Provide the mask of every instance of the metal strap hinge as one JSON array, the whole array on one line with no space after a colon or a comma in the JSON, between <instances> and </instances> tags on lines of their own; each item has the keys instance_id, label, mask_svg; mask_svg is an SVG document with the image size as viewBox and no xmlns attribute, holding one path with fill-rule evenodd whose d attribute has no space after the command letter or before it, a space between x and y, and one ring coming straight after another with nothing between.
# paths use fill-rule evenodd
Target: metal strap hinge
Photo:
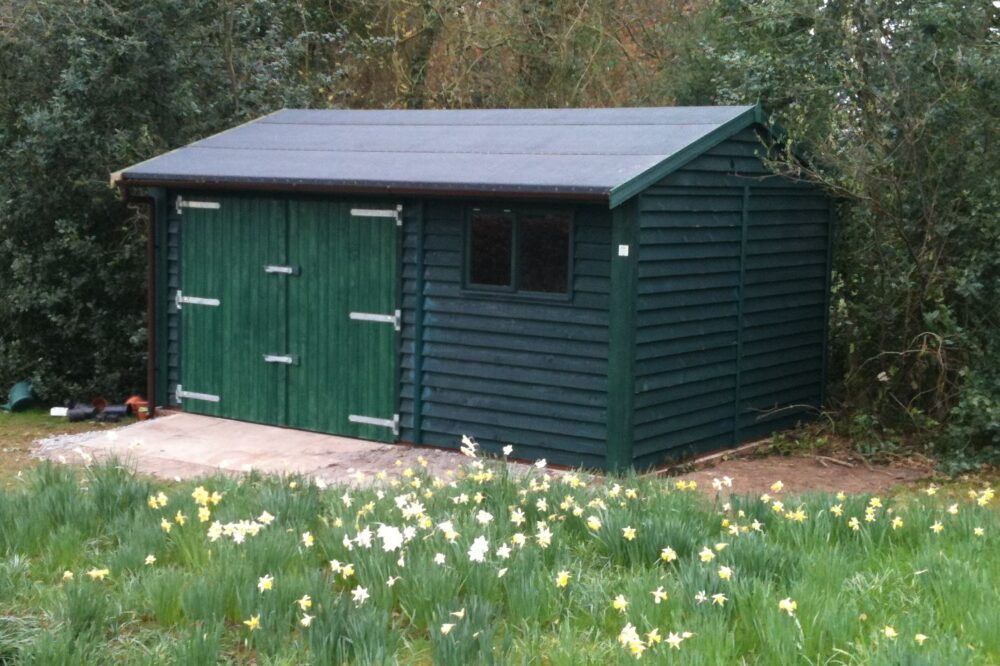
<instances>
[{"instance_id":1,"label":"metal strap hinge","mask_svg":"<svg viewBox=\"0 0 1000 666\"><path fill-rule=\"evenodd\" d=\"M216 307L220 306L220 300L216 298L210 298L190 296L184 296L181 290L177 290L175 300L177 309L181 309L182 304L190 304L203 305L212 307Z\"/></svg>"},{"instance_id":2,"label":"metal strap hinge","mask_svg":"<svg viewBox=\"0 0 1000 666\"><path fill-rule=\"evenodd\" d=\"M391 323L396 331L401 331L401 311L397 309L393 315L361 312L350 312L349 316L351 320L384 323Z\"/></svg>"},{"instance_id":3,"label":"metal strap hinge","mask_svg":"<svg viewBox=\"0 0 1000 666\"><path fill-rule=\"evenodd\" d=\"M366 416L350 414L348 418L349 422L381 427L390 428L395 436L399 436L399 426L400 418L398 412L390 419L384 419Z\"/></svg>"},{"instance_id":4,"label":"metal strap hinge","mask_svg":"<svg viewBox=\"0 0 1000 666\"><path fill-rule=\"evenodd\" d=\"M403 208L402 204L397 204L394 209L380 209L358 208L352 208L350 212L352 216L361 217L382 217L393 218L398 226L402 226L402 212Z\"/></svg>"},{"instance_id":5,"label":"metal strap hinge","mask_svg":"<svg viewBox=\"0 0 1000 666\"><path fill-rule=\"evenodd\" d=\"M187 200L180 196L178 196L175 203L177 215L183 214L182 208L217 210L221 208L221 203L213 201Z\"/></svg>"},{"instance_id":6,"label":"metal strap hinge","mask_svg":"<svg viewBox=\"0 0 1000 666\"><path fill-rule=\"evenodd\" d=\"M184 399L198 400L217 403L220 402L220 396L211 394L183 390L181 384L176 384L176 398L179 403Z\"/></svg>"},{"instance_id":7,"label":"metal strap hinge","mask_svg":"<svg viewBox=\"0 0 1000 666\"><path fill-rule=\"evenodd\" d=\"M291 365L297 364L297 357L289 355L264 354L263 357L264 362L269 363L279 363Z\"/></svg>"}]
</instances>

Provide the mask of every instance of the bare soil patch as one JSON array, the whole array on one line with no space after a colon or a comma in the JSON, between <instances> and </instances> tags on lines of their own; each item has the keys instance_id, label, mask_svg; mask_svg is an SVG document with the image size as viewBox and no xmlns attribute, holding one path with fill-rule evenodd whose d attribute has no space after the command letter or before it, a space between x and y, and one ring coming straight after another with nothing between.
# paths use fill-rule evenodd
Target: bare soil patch
<instances>
[{"instance_id":1,"label":"bare soil patch","mask_svg":"<svg viewBox=\"0 0 1000 666\"><path fill-rule=\"evenodd\" d=\"M772 483L779 480L784 484L783 494L797 494L805 492L844 492L849 494L884 493L902 485L906 485L931 476L932 470L928 467L907 461L883 465L869 465L860 460L846 461L850 466L812 455L779 456L772 455L763 457L752 457L723 460L710 466L677 476L680 479L697 481L699 488L713 493L712 479L727 476L733 479L733 487L729 492L757 494L768 492Z\"/></svg>"}]
</instances>

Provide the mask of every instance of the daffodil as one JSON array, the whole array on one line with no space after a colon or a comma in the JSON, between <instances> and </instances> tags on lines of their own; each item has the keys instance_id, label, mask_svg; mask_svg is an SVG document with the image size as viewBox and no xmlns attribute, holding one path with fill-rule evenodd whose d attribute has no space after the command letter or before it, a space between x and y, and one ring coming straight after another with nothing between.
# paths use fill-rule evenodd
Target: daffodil
<instances>
[{"instance_id":1,"label":"daffodil","mask_svg":"<svg viewBox=\"0 0 1000 666\"><path fill-rule=\"evenodd\" d=\"M304 547L309 548L313 547L315 540L312 534L308 530L301 535L301 540Z\"/></svg>"},{"instance_id":2,"label":"daffodil","mask_svg":"<svg viewBox=\"0 0 1000 666\"><path fill-rule=\"evenodd\" d=\"M259 578L257 586L260 592L262 593L273 589L273 577L269 574Z\"/></svg>"},{"instance_id":3,"label":"daffodil","mask_svg":"<svg viewBox=\"0 0 1000 666\"><path fill-rule=\"evenodd\" d=\"M72 581L74 577L74 576L73 572L69 570L65 570L62 575L62 580L67 581Z\"/></svg>"},{"instance_id":4,"label":"daffodil","mask_svg":"<svg viewBox=\"0 0 1000 666\"><path fill-rule=\"evenodd\" d=\"M659 604L663 601L668 599L668 594L664 590L662 586L661 586L651 592L655 604Z\"/></svg>"},{"instance_id":5,"label":"daffodil","mask_svg":"<svg viewBox=\"0 0 1000 666\"><path fill-rule=\"evenodd\" d=\"M712 595L712 603L716 605L722 606L729 600L723 593L717 593Z\"/></svg>"},{"instance_id":6,"label":"daffodil","mask_svg":"<svg viewBox=\"0 0 1000 666\"><path fill-rule=\"evenodd\" d=\"M110 573L110 570L106 568L95 568L88 571L87 575L93 580L103 581Z\"/></svg>"},{"instance_id":7,"label":"daffodil","mask_svg":"<svg viewBox=\"0 0 1000 666\"><path fill-rule=\"evenodd\" d=\"M715 557L715 553L709 548L705 547L699 552L699 557L702 562L708 562L712 561Z\"/></svg>"},{"instance_id":8,"label":"daffodil","mask_svg":"<svg viewBox=\"0 0 1000 666\"><path fill-rule=\"evenodd\" d=\"M976 537L980 537L984 536L985 532L984 528L980 527L974 527L973 532Z\"/></svg>"},{"instance_id":9,"label":"daffodil","mask_svg":"<svg viewBox=\"0 0 1000 666\"><path fill-rule=\"evenodd\" d=\"M681 644L683 640L683 637L673 632L669 632L668 636L665 640L668 645L673 649L680 649Z\"/></svg>"},{"instance_id":10,"label":"daffodil","mask_svg":"<svg viewBox=\"0 0 1000 666\"><path fill-rule=\"evenodd\" d=\"M897 530L903 527L904 521L899 516L895 516L891 522L891 526L893 530Z\"/></svg>"},{"instance_id":11,"label":"daffodil","mask_svg":"<svg viewBox=\"0 0 1000 666\"><path fill-rule=\"evenodd\" d=\"M360 586L356 586L351 592L352 598L356 605L359 606L363 604L370 596L366 588Z\"/></svg>"},{"instance_id":12,"label":"daffodil","mask_svg":"<svg viewBox=\"0 0 1000 666\"><path fill-rule=\"evenodd\" d=\"M202 486L198 486L192 491L191 495L197 505L206 505L210 500L210 496L207 490Z\"/></svg>"},{"instance_id":13,"label":"daffodil","mask_svg":"<svg viewBox=\"0 0 1000 666\"><path fill-rule=\"evenodd\" d=\"M489 546L488 540L483 536L478 536L473 542L468 550L468 556L471 562L484 562L486 553L488 552Z\"/></svg>"},{"instance_id":14,"label":"daffodil","mask_svg":"<svg viewBox=\"0 0 1000 666\"><path fill-rule=\"evenodd\" d=\"M600 528L602 524L600 520L597 516L592 515L587 518L586 525L591 531L596 531Z\"/></svg>"},{"instance_id":15,"label":"daffodil","mask_svg":"<svg viewBox=\"0 0 1000 666\"><path fill-rule=\"evenodd\" d=\"M619 612L624 613L628 607L629 603L624 595L618 594L614 599L612 603L612 608L619 611Z\"/></svg>"},{"instance_id":16,"label":"daffodil","mask_svg":"<svg viewBox=\"0 0 1000 666\"><path fill-rule=\"evenodd\" d=\"M667 546L662 549L660 555L660 559L666 562L671 562L676 560L678 556L676 552L671 547Z\"/></svg>"},{"instance_id":17,"label":"daffodil","mask_svg":"<svg viewBox=\"0 0 1000 666\"><path fill-rule=\"evenodd\" d=\"M296 602L302 611L306 611L312 607L312 600L309 594L304 595L299 599Z\"/></svg>"},{"instance_id":18,"label":"daffodil","mask_svg":"<svg viewBox=\"0 0 1000 666\"><path fill-rule=\"evenodd\" d=\"M921 633L916 633L914 639L917 644L922 646L929 637Z\"/></svg>"},{"instance_id":19,"label":"daffodil","mask_svg":"<svg viewBox=\"0 0 1000 666\"><path fill-rule=\"evenodd\" d=\"M154 565L157 560L157 559L154 554L151 554L147 555L144 561L145 565Z\"/></svg>"},{"instance_id":20,"label":"daffodil","mask_svg":"<svg viewBox=\"0 0 1000 666\"><path fill-rule=\"evenodd\" d=\"M898 634L896 630L892 626L886 625L882 630L883 635L887 638L894 640L897 638Z\"/></svg>"},{"instance_id":21,"label":"daffodil","mask_svg":"<svg viewBox=\"0 0 1000 666\"><path fill-rule=\"evenodd\" d=\"M626 646L637 643L641 643L642 641L635 627L631 622L627 622L626 624L620 632L617 639L621 645Z\"/></svg>"},{"instance_id":22,"label":"daffodil","mask_svg":"<svg viewBox=\"0 0 1000 666\"><path fill-rule=\"evenodd\" d=\"M244 623L252 633L260 627L260 614L251 616L249 619L243 621L243 625Z\"/></svg>"},{"instance_id":23,"label":"daffodil","mask_svg":"<svg viewBox=\"0 0 1000 666\"><path fill-rule=\"evenodd\" d=\"M732 577L732 569L727 566L721 566L718 571L718 575L720 579L725 580L730 580Z\"/></svg>"},{"instance_id":24,"label":"daffodil","mask_svg":"<svg viewBox=\"0 0 1000 666\"><path fill-rule=\"evenodd\" d=\"M782 481L778 480L773 483L770 487L771 491L777 493L782 491L784 485Z\"/></svg>"},{"instance_id":25,"label":"daffodil","mask_svg":"<svg viewBox=\"0 0 1000 666\"><path fill-rule=\"evenodd\" d=\"M622 528L623 536L625 540L630 541L634 540L636 537L636 530L630 526L626 526L628 527Z\"/></svg>"},{"instance_id":26,"label":"daffodil","mask_svg":"<svg viewBox=\"0 0 1000 666\"><path fill-rule=\"evenodd\" d=\"M305 627L309 627L314 619L314 616L308 614L304 614L299 622L301 626Z\"/></svg>"},{"instance_id":27,"label":"daffodil","mask_svg":"<svg viewBox=\"0 0 1000 666\"><path fill-rule=\"evenodd\" d=\"M555 583L557 588L566 588L571 578L571 574L567 571L563 570L558 572Z\"/></svg>"},{"instance_id":28,"label":"daffodil","mask_svg":"<svg viewBox=\"0 0 1000 666\"><path fill-rule=\"evenodd\" d=\"M937 534L941 533L944 529L944 527L940 521L936 521L931 525L930 530Z\"/></svg>"},{"instance_id":29,"label":"daffodil","mask_svg":"<svg viewBox=\"0 0 1000 666\"><path fill-rule=\"evenodd\" d=\"M779 610L787 612L789 616L793 615L797 609L797 602L790 598L781 599L778 604Z\"/></svg>"},{"instance_id":30,"label":"daffodil","mask_svg":"<svg viewBox=\"0 0 1000 666\"><path fill-rule=\"evenodd\" d=\"M449 634L456 624L453 623L443 623L440 628L440 632L443 636Z\"/></svg>"}]
</instances>

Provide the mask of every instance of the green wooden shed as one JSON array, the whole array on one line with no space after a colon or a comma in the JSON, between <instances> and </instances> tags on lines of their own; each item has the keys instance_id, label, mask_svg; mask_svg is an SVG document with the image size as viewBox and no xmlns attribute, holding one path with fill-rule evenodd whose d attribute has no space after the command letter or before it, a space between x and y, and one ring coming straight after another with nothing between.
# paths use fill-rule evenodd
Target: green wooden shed
<instances>
[{"instance_id":1,"label":"green wooden shed","mask_svg":"<svg viewBox=\"0 0 1000 666\"><path fill-rule=\"evenodd\" d=\"M668 108L462 110L283 110L114 173L111 180L128 198L147 197L153 207L150 243L150 396L153 403L204 414L375 440L455 447L464 433L473 436L488 450L514 444L516 457L597 468L649 467L680 456L739 444L793 424L820 407L823 395L830 266L831 208L829 198L809 184L770 174L761 159L769 129L759 107L676 107Z\"/></svg>"}]
</instances>

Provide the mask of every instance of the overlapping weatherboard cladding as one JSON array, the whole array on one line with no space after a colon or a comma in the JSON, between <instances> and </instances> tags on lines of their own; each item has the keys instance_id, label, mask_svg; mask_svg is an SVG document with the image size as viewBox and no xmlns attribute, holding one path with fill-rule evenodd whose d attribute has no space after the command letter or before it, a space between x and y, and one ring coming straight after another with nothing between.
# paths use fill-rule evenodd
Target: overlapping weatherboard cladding
<instances>
[{"instance_id":1,"label":"overlapping weatherboard cladding","mask_svg":"<svg viewBox=\"0 0 1000 666\"><path fill-rule=\"evenodd\" d=\"M155 317L157 341L155 372L157 405L176 405L176 387L180 380L180 314L176 307L176 295L181 286L181 218L172 202L172 194L162 189L157 189L153 191L156 198L154 226L156 233L156 272Z\"/></svg>"},{"instance_id":2,"label":"overlapping weatherboard cladding","mask_svg":"<svg viewBox=\"0 0 1000 666\"><path fill-rule=\"evenodd\" d=\"M755 154L762 146L753 130L746 130L718 145L639 195L640 249L637 310L634 439L633 457L638 468L658 463L668 457L724 446L759 437L793 423L821 401L828 276L829 217L827 200L814 187L771 176Z\"/></svg>"},{"instance_id":3,"label":"overlapping weatherboard cladding","mask_svg":"<svg viewBox=\"0 0 1000 666\"><path fill-rule=\"evenodd\" d=\"M495 451L502 444L513 444L523 458L540 457L566 465L605 466L607 429L608 318L611 212L600 206L562 206L574 214L572 298L565 301L479 293L462 287L464 224L471 202L428 200L419 205L408 205L404 224L401 419L401 440L441 446L456 446L462 434L470 434ZM417 343L418 311L422 304L422 344ZM508 202L503 207L519 207Z\"/></svg>"}]
</instances>

